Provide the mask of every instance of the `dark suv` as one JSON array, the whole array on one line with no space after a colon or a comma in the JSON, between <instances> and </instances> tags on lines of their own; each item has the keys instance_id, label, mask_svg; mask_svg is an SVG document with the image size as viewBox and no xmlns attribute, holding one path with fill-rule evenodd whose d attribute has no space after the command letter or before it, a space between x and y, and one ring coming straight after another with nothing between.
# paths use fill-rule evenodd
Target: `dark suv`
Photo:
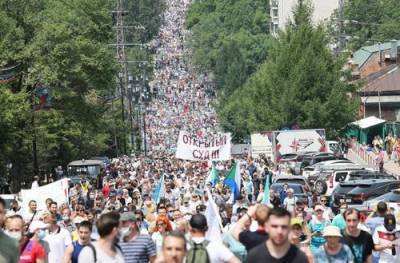
<instances>
[{"instance_id":1,"label":"dark suv","mask_svg":"<svg viewBox=\"0 0 400 263\"><path fill-rule=\"evenodd\" d=\"M349 204L363 204L363 202L389 192L392 190L400 188L400 181L391 179L370 179L368 180L364 180L354 188L345 195L346 202Z\"/></svg>"}]
</instances>

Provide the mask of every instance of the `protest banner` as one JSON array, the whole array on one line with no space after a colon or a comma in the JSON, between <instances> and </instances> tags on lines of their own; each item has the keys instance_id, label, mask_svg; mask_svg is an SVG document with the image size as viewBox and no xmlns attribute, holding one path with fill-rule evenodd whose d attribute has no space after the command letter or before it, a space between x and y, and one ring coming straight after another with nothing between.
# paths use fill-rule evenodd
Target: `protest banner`
<instances>
[{"instance_id":1,"label":"protest banner","mask_svg":"<svg viewBox=\"0 0 400 263\"><path fill-rule=\"evenodd\" d=\"M40 210L45 210L46 208L45 200L50 197L54 201L59 205L64 203L68 203L68 192L69 186L68 179L62 179L57 181L37 188L29 189L21 189L22 204L21 205L23 209L27 209L30 200L35 200L37 203L37 208Z\"/></svg>"},{"instance_id":2,"label":"protest banner","mask_svg":"<svg viewBox=\"0 0 400 263\"><path fill-rule=\"evenodd\" d=\"M209 139L205 139L195 135L192 135L182 130L179 134L178 141L177 145L176 158L186 160L197 161L201 161L205 160L210 161L229 160L231 157L231 133L223 133L213 136Z\"/></svg>"}]
</instances>

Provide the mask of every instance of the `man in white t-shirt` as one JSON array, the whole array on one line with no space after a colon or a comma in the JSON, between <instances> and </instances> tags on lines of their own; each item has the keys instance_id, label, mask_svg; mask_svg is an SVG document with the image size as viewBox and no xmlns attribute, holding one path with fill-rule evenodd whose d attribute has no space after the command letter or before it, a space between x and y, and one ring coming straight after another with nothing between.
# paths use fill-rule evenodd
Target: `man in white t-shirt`
<instances>
[{"instance_id":1,"label":"man in white t-shirt","mask_svg":"<svg viewBox=\"0 0 400 263\"><path fill-rule=\"evenodd\" d=\"M207 245L206 248L210 262L215 263L226 263L224 262L233 263L238 263L241 261L225 246L224 246L222 242L214 241L210 240ZM188 244L200 244L204 242L206 233L208 228L207 225L207 220L205 216L201 214L196 214L191 217L190 222L190 228L191 240ZM187 262L191 262L191 258L187 258ZM190 248L188 256L190 256Z\"/></svg>"},{"instance_id":2,"label":"man in white t-shirt","mask_svg":"<svg viewBox=\"0 0 400 263\"><path fill-rule=\"evenodd\" d=\"M107 263L111 262L116 263L124 263L124 257L120 248L120 247L116 245L118 238L120 230L120 214L114 211L101 215L96 224L97 226L100 237L98 241L94 242L92 246L88 246L84 247L79 255L78 262L91 263Z\"/></svg>"},{"instance_id":3,"label":"man in white t-shirt","mask_svg":"<svg viewBox=\"0 0 400 263\"><path fill-rule=\"evenodd\" d=\"M292 214L294 214L296 202L297 201L297 197L294 196L294 190L291 188L290 187L287 191L287 196L284 200L283 204L285 209L289 211Z\"/></svg>"},{"instance_id":4,"label":"man in white t-shirt","mask_svg":"<svg viewBox=\"0 0 400 263\"><path fill-rule=\"evenodd\" d=\"M55 214L49 214L44 215L44 223L49 225L48 229L48 233L44 239L49 245L50 251L48 255L48 263L57 263L62 262L65 251L68 246L72 243L71 234L65 229L61 227L57 224L57 218Z\"/></svg>"}]
</instances>

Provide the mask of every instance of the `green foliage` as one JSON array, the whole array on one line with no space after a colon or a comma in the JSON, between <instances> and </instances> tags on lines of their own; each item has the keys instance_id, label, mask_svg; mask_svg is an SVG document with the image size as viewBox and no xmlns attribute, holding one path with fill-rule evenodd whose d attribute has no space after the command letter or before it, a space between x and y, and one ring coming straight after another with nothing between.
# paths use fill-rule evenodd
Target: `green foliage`
<instances>
[{"instance_id":1,"label":"green foliage","mask_svg":"<svg viewBox=\"0 0 400 263\"><path fill-rule=\"evenodd\" d=\"M186 23L186 27L192 31L192 35L189 39L189 44L193 53L192 56L192 61L200 71L205 72L210 71L214 73L217 86L221 94L230 93L242 85L251 74L255 72L258 66L264 61L267 56L267 49L269 41L269 17L267 13L267 1L263 0L255 0L251 1L247 0L205 0L203 1L195 1L191 6L188 13Z\"/></svg>"},{"instance_id":2,"label":"green foliage","mask_svg":"<svg viewBox=\"0 0 400 263\"><path fill-rule=\"evenodd\" d=\"M375 43L379 41L384 42L394 39L400 39L400 29L399 25L400 13L400 8L399 1L395 0L348 0L346 2L344 16L347 23L345 23L345 33L351 37L350 44L353 49L357 49L364 45Z\"/></svg>"},{"instance_id":3,"label":"green foliage","mask_svg":"<svg viewBox=\"0 0 400 263\"><path fill-rule=\"evenodd\" d=\"M0 86L0 174L5 174L5 163L13 163L11 174L16 183L30 178L34 172L33 157L33 146L36 141L38 165L40 170L49 171L57 165L64 165L73 160L105 154L115 155L115 140L120 147L127 134L128 128L121 120L120 100L116 97L110 99L115 92L117 74L119 65L115 62L115 49L108 44L115 42L115 33L111 11L115 1L111 0L56 0L24 1L0 0L0 48L1 52L0 67L22 63L21 79ZM130 14L125 21L127 25L141 25L146 27L145 33L135 29L129 36L134 43L148 41L156 35L161 22L160 13L163 7L162 0L129 1ZM48 87L52 101L52 108L45 110L33 111L33 104L40 102L33 94L35 89L39 84ZM133 50L127 54L132 58L140 60L148 59L145 50Z\"/></svg>"},{"instance_id":4,"label":"green foliage","mask_svg":"<svg viewBox=\"0 0 400 263\"><path fill-rule=\"evenodd\" d=\"M289 25L273 44L270 50L269 58L247 82L242 88L238 89L226 99L226 103L218 106L222 127L232 132L237 141L252 132L280 129L286 127L298 126L302 128L326 128L329 138L337 134L339 129L352 120L356 112L357 102L350 100L347 94L352 88L341 80L341 69L344 61L334 56L328 48L328 40L326 32L322 26L313 27L305 14L311 14L306 10L301 9L310 7L306 5L296 11L302 14L296 13L297 18L293 24Z\"/></svg>"}]
</instances>

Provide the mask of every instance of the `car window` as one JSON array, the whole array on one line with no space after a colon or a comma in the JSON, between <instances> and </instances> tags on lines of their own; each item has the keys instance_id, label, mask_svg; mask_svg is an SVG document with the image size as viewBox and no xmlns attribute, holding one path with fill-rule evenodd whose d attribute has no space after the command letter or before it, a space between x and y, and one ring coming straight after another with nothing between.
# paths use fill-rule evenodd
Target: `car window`
<instances>
[{"instance_id":1,"label":"car window","mask_svg":"<svg viewBox=\"0 0 400 263\"><path fill-rule=\"evenodd\" d=\"M346 177L348 173L349 172L338 172L336 173L335 182L341 182L345 181Z\"/></svg>"},{"instance_id":2,"label":"car window","mask_svg":"<svg viewBox=\"0 0 400 263\"><path fill-rule=\"evenodd\" d=\"M350 191L349 194L359 194L366 193L372 185L367 185L368 184L364 185L359 185Z\"/></svg>"},{"instance_id":3,"label":"car window","mask_svg":"<svg viewBox=\"0 0 400 263\"><path fill-rule=\"evenodd\" d=\"M344 194L350 191L357 186L355 185L339 185L334 189L334 193L339 194Z\"/></svg>"}]
</instances>

